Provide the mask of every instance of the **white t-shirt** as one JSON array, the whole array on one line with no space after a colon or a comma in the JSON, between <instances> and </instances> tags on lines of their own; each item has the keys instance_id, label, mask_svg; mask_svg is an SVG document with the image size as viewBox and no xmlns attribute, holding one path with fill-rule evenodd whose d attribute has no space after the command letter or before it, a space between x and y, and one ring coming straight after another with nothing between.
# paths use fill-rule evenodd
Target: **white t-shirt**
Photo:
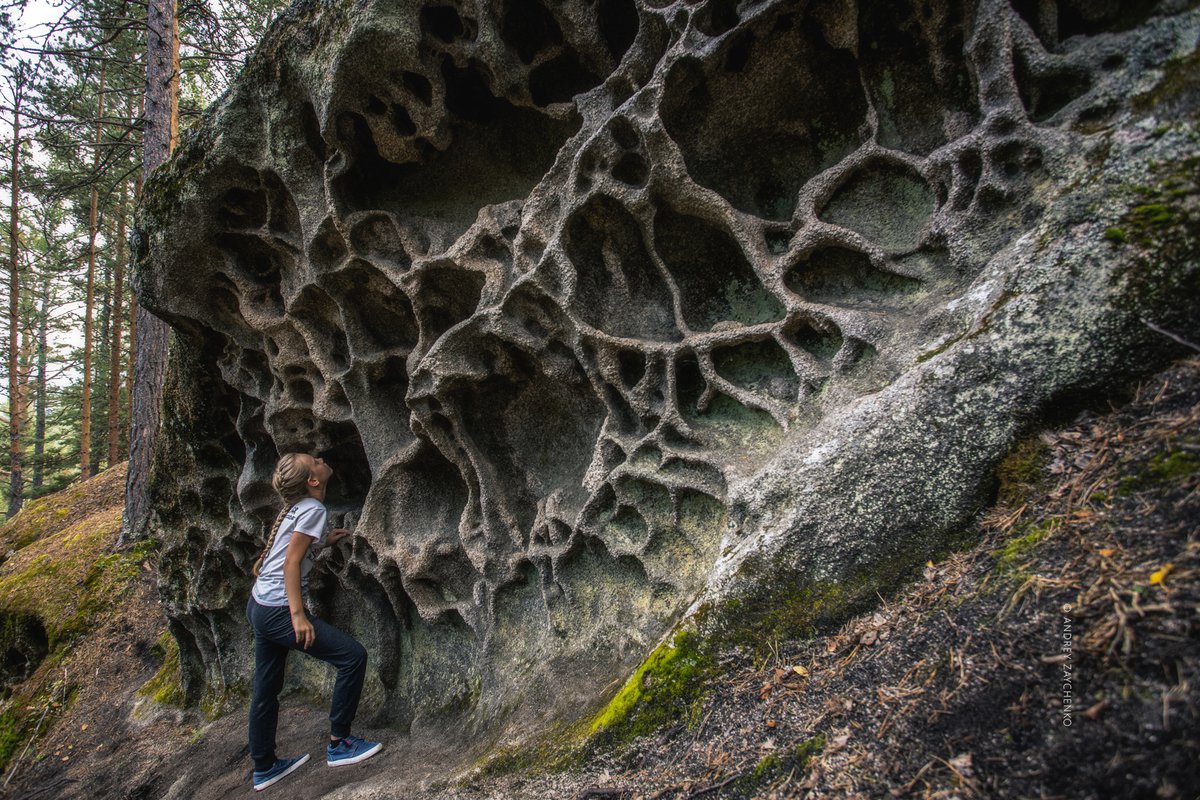
<instances>
[{"instance_id":1,"label":"white t-shirt","mask_svg":"<svg viewBox=\"0 0 1200 800\"><path fill-rule=\"evenodd\" d=\"M322 501L309 497L297 502L286 514L270 551L264 560L252 591L255 600L263 606L284 607L289 606L284 580L284 566L288 545L295 534L303 534L318 540L310 544L300 567L302 594L307 598L310 571L315 557L323 546L330 530L330 522L327 510Z\"/></svg>"}]
</instances>

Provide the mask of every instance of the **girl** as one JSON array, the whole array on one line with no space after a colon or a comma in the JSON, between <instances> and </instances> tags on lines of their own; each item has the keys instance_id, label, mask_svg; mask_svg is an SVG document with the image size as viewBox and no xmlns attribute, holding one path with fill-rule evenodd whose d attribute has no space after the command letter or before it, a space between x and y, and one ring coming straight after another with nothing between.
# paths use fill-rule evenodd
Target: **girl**
<instances>
[{"instance_id":1,"label":"girl","mask_svg":"<svg viewBox=\"0 0 1200 800\"><path fill-rule=\"evenodd\" d=\"M323 545L336 543L352 535L346 529L329 530L329 515L323 502L332 470L322 459L299 453L288 453L278 461L272 484L286 504L254 568L256 579L247 607L247 616L255 634L256 672L249 722L249 752L254 762L253 789L266 789L307 762L309 754L287 759L276 759L275 742L279 705L278 696L283 684L285 663L289 650L299 649L338 668L332 699L327 763L330 767L359 763L380 751L382 744L349 735L356 712L366 671L367 652L355 639L321 620L309 616L304 608L314 555Z\"/></svg>"}]
</instances>

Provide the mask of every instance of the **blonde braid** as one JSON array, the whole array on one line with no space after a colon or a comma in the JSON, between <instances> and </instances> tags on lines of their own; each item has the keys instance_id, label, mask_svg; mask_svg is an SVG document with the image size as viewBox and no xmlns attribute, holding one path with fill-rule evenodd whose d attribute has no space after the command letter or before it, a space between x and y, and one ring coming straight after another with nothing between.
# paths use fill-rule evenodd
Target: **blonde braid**
<instances>
[{"instance_id":1,"label":"blonde braid","mask_svg":"<svg viewBox=\"0 0 1200 800\"><path fill-rule=\"evenodd\" d=\"M275 469L272 480L273 486L286 503L276 520L271 533L262 552L252 567L252 573L257 579L265 559L270 553L286 515L298 501L307 495L307 482L310 476L309 468L299 459L300 453L288 453L281 458Z\"/></svg>"}]
</instances>

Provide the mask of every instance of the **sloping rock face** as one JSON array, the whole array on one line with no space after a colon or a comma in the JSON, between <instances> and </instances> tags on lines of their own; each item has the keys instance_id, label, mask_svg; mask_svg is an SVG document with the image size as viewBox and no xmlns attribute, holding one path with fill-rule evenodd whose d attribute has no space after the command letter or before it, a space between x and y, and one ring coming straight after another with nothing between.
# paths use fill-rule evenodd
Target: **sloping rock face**
<instances>
[{"instance_id":1,"label":"sloping rock face","mask_svg":"<svg viewBox=\"0 0 1200 800\"><path fill-rule=\"evenodd\" d=\"M1018 435L1051 409L1147 368L1173 344L1138 318L1187 336L1196 334L1194 59L1200 16L1181 2L861 2L438 1L297 4L273 30L237 84L147 188L138 250L140 299L177 330L154 492L163 542L162 591L192 697L248 685L254 656L243 612L251 565L276 506L269 475L281 452L320 452L338 474L329 505L358 532L351 549L326 555L313 583L317 610L365 641L373 661L365 706L401 729L492 737L591 708L685 616L707 631L799 625L829 591L885 587L942 548L990 498L993 470ZM324 672L297 662L294 680L320 690Z\"/></svg>"}]
</instances>

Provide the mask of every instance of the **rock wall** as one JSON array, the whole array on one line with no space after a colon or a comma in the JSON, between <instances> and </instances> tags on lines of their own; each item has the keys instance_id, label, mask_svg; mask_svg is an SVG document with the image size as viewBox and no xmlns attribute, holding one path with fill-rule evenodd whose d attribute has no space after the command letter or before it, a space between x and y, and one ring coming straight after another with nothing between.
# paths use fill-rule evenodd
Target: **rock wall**
<instances>
[{"instance_id":1,"label":"rock wall","mask_svg":"<svg viewBox=\"0 0 1200 800\"><path fill-rule=\"evenodd\" d=\"M1194 53L1200 16L1185 3L1058 0L738 2L733 0L298 2L272 30L242 77L170 163L148 181L139 234L137 286L142 302L177 330L154 492L163 544L162 591L193 699L247 686L253 658L243 612L251 564L276 505L269 478L277 455L297 448L322 454L338 475L329 504L358 534L351 549L325 555L313 583L317 610L362 638L373 658L365 706L399 728L494 737L590 709L687 614L713 632L741 624L800 626L829 587L883 588L942 548L988 500L995 463L1047 409L1150 367L1171 342L1138 321L1146 315L1186 336L1196 333L1195 183L1169 196L1165 235L1130 241L1120 222L1196 151ZM297 663L296 681L320 690L324 673Z\"/></svg>"}]
</instances>

